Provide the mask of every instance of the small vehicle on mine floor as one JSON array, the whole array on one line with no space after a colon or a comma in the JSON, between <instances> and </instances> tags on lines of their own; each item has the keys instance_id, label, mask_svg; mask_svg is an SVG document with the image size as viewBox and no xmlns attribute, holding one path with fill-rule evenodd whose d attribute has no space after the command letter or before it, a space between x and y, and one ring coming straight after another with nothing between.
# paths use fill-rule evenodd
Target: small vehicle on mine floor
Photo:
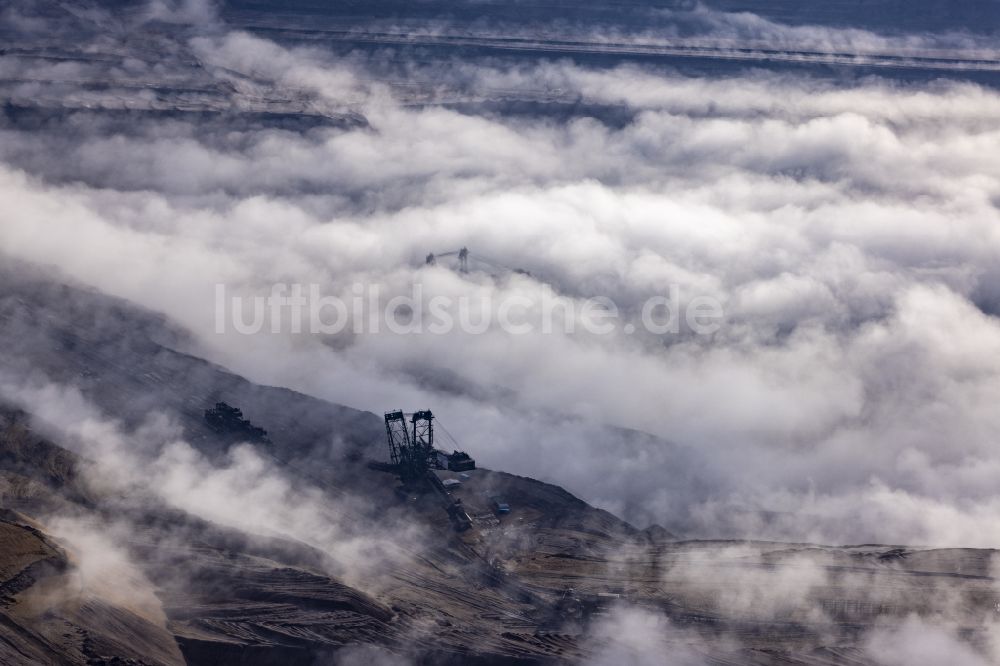
<instances>
[{"instance_id":1,"label":"small vehicle on mine floor","mask_svg":"<svg viewBox=\"0 0 1000 666\"><path fill-rule=\"evenodd\" d=\"M509 504L500 496L492 496L490 499L493 510L498 514L504 515L509 514L511 510Z\"/></svg>"}]
</instances>

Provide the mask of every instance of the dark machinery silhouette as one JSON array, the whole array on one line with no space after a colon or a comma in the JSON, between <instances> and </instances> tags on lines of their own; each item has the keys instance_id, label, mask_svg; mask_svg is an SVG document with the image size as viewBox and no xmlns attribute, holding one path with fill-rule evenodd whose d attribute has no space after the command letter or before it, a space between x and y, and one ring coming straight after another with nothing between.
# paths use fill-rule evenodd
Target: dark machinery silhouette
<instances>
[{"instance_id":1,"label":"dark machinery silhouette","mask_svg":"<svg viewBox=\"0 0 1000 666\"><path fill-rule=\"evenodd\" d=\"M420 479L430 470L447 468L455 471L475 470L475 461L466 453L456 450L450 455L434 447L434 416L430 410L417 411L409 416L400 410L385 413L385 424L390 453L391 467L404 481Z\"/></svg>"},{"instance_id":2,"label":"dark machinery silhouette","mask_svg":"<svg viewBox=\"0 0 1000 666\"><path fill-rule=\"evenodd\" d=\"M447 454L447 469L457 472L463 472L475 469L475 460L470 457L467 453L456 450L451 454Z\"/></svg>"},{"instance_id":3,"label":"dark machinery silhouette","mask_svg":"<svg viewBox=\"0 0 1000 666\"><path fill-rule=\"evenodd\" d=\"M436 253L429 253L424 260L427 265L437 265L439 259L455 256L458 260L457 270L461 273L470 273L470 260L473 266L486 268L488 272L512 273L530 276L530 272L524 269L510 267L486 258L479 254L473 255L467 247L463 247L458 250Z\"/></svg>"},{"instance_id":4,"label":"dark machinery silhouette","mask_svg":"<svg viewBox=\"0 0 1000 666\"><path fill-rule=\"evenodd\" d=\"M414 413L408 425L406 416L400 409L385 414L385 422L390 451L390 461L403 480L411 480L421 478L427 470L435 466L437 455L433 447L433 416L430 411L425 411Z\"/></svg>"},{"instance_id":5,"label":"dark machinery silhouette","mask_svg":"<svg viewBox=\"0 0 1000 666\"><path fill-rule=\"evenodd\" d=\"M464 273L468 273L468 266L469 250L465 247L460 248L462 249L439 253L431 253L426 256L426 264L431 265L436 265L438 259L451 256L457 256L459 261L459 272Z\"/></svg>"},{"instance_id":6,"label":"dark machinery silhouette","mask_svg":"<svg viewBox=\"0 0 1000 666\"><path fill-rule=\"evenodd\" d=\"M475 469L475 461L467 454L456 450L451 455L434 448L434 416L430 410L419 411L409 415L399 410L385 413L385 424L391 463L369 463L372 468L397 473L403 483L403 487L414 488L423 485L432 489L439 495L456 530L463 531L469 528L472 523L460 500L453 498L441 480L433 471L438 469L467 470Z\"/></svg>"},{"instance_id":7,"label":"dark machinery silhouette","mask_svg":"<svg viewBox=\"0 0 1000 666\"><path fill-rule=\"evenodd\" d=\"M214 408L206 409L204 413L204 420L210 429L229 440L259 443L270 443L266 430L255 425L245 418L241 409L231 406L224 402L217 402Z\"/></svg>"}]
</instances>

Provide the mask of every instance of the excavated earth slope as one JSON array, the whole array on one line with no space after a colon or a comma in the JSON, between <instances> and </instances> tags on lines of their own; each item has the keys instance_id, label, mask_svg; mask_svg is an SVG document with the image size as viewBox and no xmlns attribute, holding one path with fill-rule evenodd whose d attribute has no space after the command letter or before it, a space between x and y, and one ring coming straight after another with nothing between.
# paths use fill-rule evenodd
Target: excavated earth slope
<instances>
[{"instance_id":1,"label":"excavated earth slope","mask_svg":"<svg viewBox=\"0 0 1000 666\"><path fill-rule=\"evenodd\" d=\"M859 664L867 662L863 646L871 629L896 627L909 617L948 618L971 644L982 643L998 599L991 566L993 550L936 550L878 545L846 547L748 542L678 541L661 529L639 530L554 486L483 468L466 476L438 471L439 476L463 481L451 494L463 500L474 526L461 534L453 529L440 495L428 484L403 487L389 474L367 468L365 460L380 455L379 418L287 391L255 385L165 344L182 338L158 318L110 297L21 274L5 276L0 306L1 363L7 379L42 368L52 381L71 383L93 404L122 425L137 417L128 395L176 416L191 443L212 459L224 460L231 443L203 425L202 411L220 398L247 407L245 417L268 430L270 441L258 443L281 473L318 492L312 496L347 538L368 539L381 562L360 576L309 534L266 534L214 523L181 510L150 489L102 485L101 461L89 461L50 440L45 425L20 408L4 408L0 422L0 500L2 507L3 648L12 662L166 663L306 664L338 655L347 645L366 644L379 655L400 654L428 663L541 663L578 661L602 647L592 638L625 607L668 619L675 632L664 639L715 664ZM104 549L117 550L128 565L128 594L116 588L116 560L102 564ZM96 550L71 525L107 532ZM513 510L497 516L492 498L501 496ZM36 331L28 345L19 334L30 323ZM314 420L285 417L315 411ZM327 445L335 435L341 448Z\"/></svg>"}]
</instances>

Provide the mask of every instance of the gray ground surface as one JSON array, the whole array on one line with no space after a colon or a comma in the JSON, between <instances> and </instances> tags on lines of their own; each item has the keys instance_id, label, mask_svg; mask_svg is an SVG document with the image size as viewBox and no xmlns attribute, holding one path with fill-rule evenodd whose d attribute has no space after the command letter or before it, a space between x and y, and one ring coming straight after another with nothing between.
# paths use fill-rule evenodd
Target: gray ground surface
<instances>
[{"instance_id":1,"label":"gray ground surface","mask_svg":"<svg viewBox=\"0 0 1000 666\"><path fill-rule=\"evenodd\" d=\"M1 357L5 372L42 367L57 380L79 379L81 391L110 414L119 405L127 422L135 395L183 421L193 443L211 456L222 456L229 443L198 423L202 407L221 396L248 406L246 415L273 433L272 455L299 463L280 470L302 484L325 483L324 494L351 534L378 528L380 548L394 550L392 557L353 586L339 579L339 564L321 549L294 540L256 535L218 526L167 506L146 492L111 493L90 483L79 458L40 434L24 411L5 409L0 427L4 597L0 630L9 658L99 663L141 655L142 663L175 663L181 655L191 663L312 663L358 642L431 663L539 663L580 660L597 649L589 635L625 607L667 617L680 634L668 640L714 664L872 664L863 649L868 631L895 626L911 615L956 618L971 645L985 640L984 627L998 603L989 550L925 550L885 545L847 547L724 541L678 541L660 529L641 531L549 484L483 469L462 478L448 471L439 475L464 481L452 494L464 501L474 525L469 531L455 533L438 495L425 485L400 489L391 475L366 468L365 453L380 454L382 442L322 447L335 434L345 442L361 442L378 429L380 419L283 390L260 387L162 344L177 337L158 318L102 296L50 283L37 277L6 283L0 331L10 353L25 322L35 322L31 346ZM76 580L72 548L45 532L59 516L114 523L153 606L138 609L100 577L83 584ZM73 312L70 300L101 316L75 316L72 328L61 326L61 316ZM512 506L511 514L495 515L490 498L499 495ZM284 415L311 412L315 419L284 419ZM352 496L349 513L337 501Z\"/></svg>"},{"instance_id":2,"label":"gray ground surface","mask_svg":"<svg viewBox=\"0 0 1000 666\"><path fill-rule=\"evenodd\" d=\"M676 540L662 529L639 530L551 485L490 470L474 471L453 494L464 501L474 522L469 532L455 533L436 494L427 487L398 488L392 476L365 467L367 458L382 456L380 417L279 388L259 386L192 355L185 334L154 314L59 281L47 270L18 266L0 271L0 370L8 382L52 381L70 385L127 432L141 427L150 412L162 412L178 423L185 439L210 460L225 460L233 443L205 426L203 410L221 400L238 406L271 437L257 448L340 520L346 537L374 538L388 557L358 581L317 544L221 526L166 505L155 493L94 487L73 441L61 441L31 417L37 405L3 408L0 425L0 663L310 664L335 659L348 644L378 646L370 662L392 653L431 663L549 663L578 661L603 649L601 628L626 607L665 617L678 631L663 640L712 664L873 664L865 646L870 631L898 626L910 616L947 620L967 643L980 646L998 605L991 551L878 545L839 547L802 544ZM410 105L449 104L484 113L530 113L558 119L578 114L621 123L620 109L591 107L556 90L449 88L432 85L435 63L473 60L502 68L558 57L601 67L633 62L689 74L734 75L749 67L852 80L875 74L903 83L947 77L994 84L998 62L975 49L999 27L995 2L773 2L714 0L709 6L732 12L751 11L787 25L863 28L885 37L963 29L975 48L845 50L721 39L686 2L366 2L225 2L220 16L231 26L291 45L312 45L358 60ZM4 161L50 180L102 182L103 173L80 173L75 143L59 143L48 129L79 126L104 137L159 130L159 123L175 121L202 137L262 128L302 131L367 124L351 103L326 100L292 86L272 86L251 74L207 66L190 49L186 27L154 22L135 28L140 3L74 3L47 1L10 3L28 20L0 22L0 155ZM85 575L87 558L61 537L60 517L116 525L114 540L136 566L133 583L145 596L121 595L119 581ZM511 514L496 516L488 499L499 494L511 504ZM657 40L635 38L639 29L659 31ZM51 164L52 154L69 155L63 164Z\"/></svg>"}]
</instances>

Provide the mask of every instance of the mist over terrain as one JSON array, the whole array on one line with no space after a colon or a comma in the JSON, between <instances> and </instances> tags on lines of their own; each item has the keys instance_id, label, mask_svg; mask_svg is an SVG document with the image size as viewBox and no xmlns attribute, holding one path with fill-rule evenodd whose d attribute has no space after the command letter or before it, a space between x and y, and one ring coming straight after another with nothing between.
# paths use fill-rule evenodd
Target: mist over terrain
<instances>
[{"instance_id":1,"label":"mist over terrain","mask_svg":"<svg viewBox=\"0 0 1000 666\"><path fill-rule=\"evenodd\" d=\"M1000 547L1000 128L1000 10L992 0L870 0L420 1L0 0L0 652L0 663L426 664L983 665L1000 661L996 547ZM387 475L384 411L433 409L439 448L467 450L481 467L456 485L472 528L455 531L452 497ZM268 298L292 294L324 299L325 319L287 305L263 310ZM472 304L472 319L443 326L435 303ZM241 408L237 426L219 429L209 417L220 406ZM678 316L649 322L652 302Z\"/></svg>"},{"instance_id":2,"label":"mist over terrain","mask_svg":"<svg viewBox=\"0 0 1000 666\"><path fill-rule=\"evenodd\" d=\"M491 54L409 61L390 45L342 53L253 30L209 3L158 3L117 13L96 5L63 27L38 4L8 6L5 23L24 41L57 25L79 37L92 58L68 62L10 49L1 61L7 105L0 143L1 239L7 256L56 267L68 277L163 313L196 336L190 349L253 379L375 412L401 404L432 405L455 437L487 464L554 481L638 524L659 523L693 536L752 535L842 543L881 540L935 545L996 546L1000 503L996 447L999 349L996 228L1000 96L989 86L938 78L922 84L880 76L843 80L806 70L731 69L709 79L640 61L590 65L556 57L509 62ZM387 298L420 283L424 294L538 298L545 289L571 299L607 296L634 322L644 301L677 284L682 300L708 295L724 306L725 319L714 335L508 333L332 336L215 334L215 284L242 295L267 294L275 282L320 285L324 293L350 297L352 284L378 285ZM842 26L788 26L699 7L686 20L700 40L778 33L804 48L989 48L976 33L886 33ZM422 263L425 253L463 247L531 274L464 275ZM224 120L226 111L256 107L273 114L295 109L316 116L312 127ZM562 119L530 110L538 99L560 102ZM626 436L603 425L643 431L672 442ZM163 115L174 99L185 110ZM151 79L167 90L149 95Z\"/></svg>"},{"instance_id":3,"label":"mist over terrain","mask_svg":"<svg viewBox=\"0 0 1000 666\"><path fill-rule=\"evenodd\" d=\"M601 553L601 574L688 586L675 597L706 614L772 622L897 614L904 622L840 629L858 652L819 655L889 664L988 664L1000 657L997 618L979 613L997 599L992 550L906 552L912 571L956 572L926 585L941 606L879 577L900 553L767 544L895 544L938 549L1000 548L1000 127L1000 11L993 2L507 2L290 2L179 0L62 3L0 2L0 407L28 412L31 430L79 456L86 482L70 498L44 500L54 536L78 545L84 587L115 608L106 578L125 569L163 664L182 659L165 627L204 601L180 582L163 603L154 569L134 552L170 544L191 571L224 569L228 545L261 570L319 567L331 580L307 579L358 616L371 645L430 641L443 625L422 624L423 603L509 604L505 622L530 616L531 595L463 589L452 599L445 583L469 552L441 545L433 524L413 524L361 462L386 457L380 415L389 409L434 409L442 435L486 467L560 486L569 492L504 475L497 483L529 494L550 535L507 542L532 585L556 575L525 552L567 553L565 529ZM241 334L218 298L243 299L236 321L252 320L251 299L272 296L276 284L352 303L401 299L407 325L436 297L479 304L518 303L513 317L531 329L517 334L493 319L478 332L371 330L372 312L349 310L342 331L311 332L284 307L257 334ZM742 625L713 642L671 616L623 604L585 632L581 664L707 664L760 648L764 639ZM199 417L204 407L227 399L270 430L268 443L217 441ZM675 310L716 303L721 314L709 332L687 322L667 332L649 330L643 308L664 297ZM359 648L335 653L345 663L408 663L406 651ZM595 299L618 313L609 333L592 332L579 314ZM184 630L183 658L210 655L208 630L192 621ZM164 506L185 516L178 527L129 536ZM754 539L709 550L693 542L665 552L657 530L684 539ZM211 554L186 552L187 534L197 532ZM118 516L97 496L143 507ZM546 330L545 299L558 303L555 330ZM474 260L467 273L450 254L465 246ZM12 411L1 424L20 433L22 418ZM417 579L441 584L421 600ZM565 502L573 520L551 518ZM308 546L304 556L281 539Z\"/></svg>"}]
</instances>

